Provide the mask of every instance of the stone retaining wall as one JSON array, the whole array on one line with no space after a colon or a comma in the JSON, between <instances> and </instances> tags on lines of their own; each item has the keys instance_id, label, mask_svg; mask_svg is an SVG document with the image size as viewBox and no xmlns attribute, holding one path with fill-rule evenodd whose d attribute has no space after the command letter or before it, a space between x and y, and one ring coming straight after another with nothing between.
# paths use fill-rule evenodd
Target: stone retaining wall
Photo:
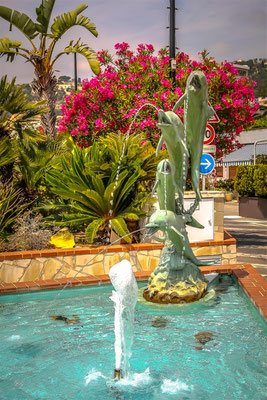
<instances>
[{"instance_id":1,"label":"stone retaining wall","mask_svg":"<svg viewBox=\"0 0 267 400\"><path fill-rule=\"evenodd\" d=\"M57 249L38 251L0 253L0 282L8 283L13 282L23 282L41 280L57 279L76 276L80 277L89 275L96 276L107 274L111 266L123 259L127 259L132 263L134 271L153 271L159 262L160 254L163 245L158 243L145 243L143 244L102 246L98 247L93 246L86 248L62 249ZM225 234L225 239L220 241L193 243L191 244L193 251L196 256L221 256L223 265L236 263L236 240L231 237L226 231Z\"/></svg>"}]
</instances>

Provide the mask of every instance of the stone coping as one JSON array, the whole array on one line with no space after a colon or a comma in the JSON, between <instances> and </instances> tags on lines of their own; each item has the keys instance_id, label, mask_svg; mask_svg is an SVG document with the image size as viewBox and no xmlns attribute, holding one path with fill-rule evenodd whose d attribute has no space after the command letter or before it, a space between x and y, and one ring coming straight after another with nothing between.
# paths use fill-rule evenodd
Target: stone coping
<instances>
[{"instance_id":1,"label":"stone coping","mask_svg":"<svg viewBox=\"0 0 267 400\"><path fill-rule=\"evenodd\" d=\"M225 192L226 191L220 191L212 190L208 191L208 190L203 191L201 190L202 199L203 198L224 198ZM184 198L195 198L195 192L193 191L186 191L184 194Z\"/></svg>"},{"instance_id":2,"label":"stone coping","mask_svg":"<svg viewBox=\"0 0 267 400\"><path fill-rule=\"evenodd\" d=\"M161 243L141 243L137 244L125 244L121 245L99 246L94 246L77 248L63 249L51 249L31 251L2 252L0 252L0 261L7 260L28 259L46 257L54 257L70 255L78 255L103 253L116 252L125 252L134 251L151 250L162 249L164 245ZM211 246L222 245L227 245L236 244L236 240L226 231L224 231L224 240L199 242L190 243L191 247Z\"/></svg>"},{"instance_id":3,"label":"stone coping","mask_svg":"<svg viewBox=\"0 0 267 400\"><path fill-rule=\"evenodd\" d=\"M236 278L238 283L243 289L263 318L267 321L267 281L251 264L231 264L227 265L220 265L200 267L201 272L205 274L211 273L230 274ZM0 283L0 295L34 291L53 289L62 289L67 285L70 287L84 286L89 285L95 285L99 283L106 284L110 283L109 275L102 275L97 277L87 276L89 277L69 278L64 278L52 280L42 280L25 282L5 283ZM134 273L136 278L138 281L147 280L150 275L150 271L139 271Z\"/></svg>"}]
</instances>

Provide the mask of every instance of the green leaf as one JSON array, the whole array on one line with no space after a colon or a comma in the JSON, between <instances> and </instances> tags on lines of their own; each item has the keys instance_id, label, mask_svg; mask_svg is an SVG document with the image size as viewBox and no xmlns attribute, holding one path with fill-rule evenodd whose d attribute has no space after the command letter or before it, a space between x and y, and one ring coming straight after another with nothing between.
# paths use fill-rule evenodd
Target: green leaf
<instances>
[{"instance_id":1,"label":"green leaf","mask_svg":"<svg viewBox=\"0 0 267 400\"><path fill-rule=\"evenodd\" d=\"M140 171L136 171L126 182L125 181L123 187L117 200L118 205L122 200L124 200L125 196L127 196L132 189L134 184L135 184L140 174Z\"/></svg>"},{"instance_id":2,"label":"green leaf","mask_svg":"<svg viewBox=\"0 0 267 400\"><path fill-rule=\"evenodd\" d=\"M63 213L62 216L65 222L67 222L71 225L73 226L76 225L80 225L86 223L90 223L93 219L94 221L95 217L83 214L77 214Z\"/></svg>"},{"instance_id":3,"label":"green leaf","mask_svg":"<svg viewBox=\"0 0 267 400\"><path fill-rule=\"evenodd\" d=\"M80 42L80 38L73 46L73 41L70 42L69 46L68 46L64 49L64 53L68 54L71 53L77 53L83 55L86 59L89 65L93 72L97 75L100 73L100 67L98 59L96 53L90 48L85 44L81 43Z\"/></svg>"},{"instance_id":4,"label":"green leaf","mask_svg":"<svg viewBox=\"0 0 267 400\"><path fill-rule=\"evenodd\" d=\"M54 19L54 22L51 27L51 31L54 38L58 40L68 30L72 27L78 25L84 27L96 37L99 36L94 23L91 23L91 20L87 17L82 15L78 15L88 6L82 4L75 9L67 13L62 14L58 16Z\"/></svg>"},{"instance_id":5,"label":"green leaf","mask_svg":"<svg viewBox=\"0 0 267 400\"><path fill-rule=\"evenodd\" d=\"M39 32L43 33L47 33L49 23L53 9L55 1L56 0L42 0L42 2L38 8L36 8L37 20L40 24L36 25L37 28Z\"/></svg>"},{"instance_id":6,"label":"green leaf","mask_svg":"<svg viewBox=\"0 0 267 400\"><path fill-rule=\"evenodd\" d=\"M12 146L10 146L10 139L7 137L3 137L1 138L0 139L0 166L3 166L11 163L15 161L16 157L16 153L13 150Z\"/></svg>"},{"instance_id":7,"label":"green leaf","mask_svg":"<svg viewBox=\"0 0 267 400\"><path fill-rule=\"evenodd\" d=\"M90 243L92 243L94 239L94 238L98 231L101 226L105 221L104 217L99 219L97 219L90 223L87 227L85 233L86 240Z\"/></svg>"},{"instance_id":8,"label":"green leaf","mask_svg":"<svg viewBox=\"0 0 267 400\"><path fill-rule=\"evenodd\" d=\"M118 218L112 218L111 221L112 229L114 229L114 230L118 236L122 237L125 236L124 239L126 241L130 243L131 243L132 238L131 235L127 236L124 235L130 234L130 233L125 222L123 218L116 217Z\"/></svg>"},{"instance_id":9,"label":"green leaf","mask_svg":"<svg viewBox=\"0 0 267 400\"><path fill-rule=\"evenodd\" d=\"M139 216L137 214L128 212L125 212L118 214L122 217L126 219L133 220L139 220Z\"/></svg>"},{"instance_id":10,"label":"green leaf","mask_svg":"<svg viewBox=\"0 0 267 400\"><path fill-rule=\"evenodd\" d=\"M103 196L105 191L105 187L103 183L102 179L101 179L97 176L93 176L92 178L92 182L93 186L99 194L99 195Z\"/></svg>"},{"instance_id":11,"label":"green leaf","mask_svg":"<svg viewBox=\"0 0 267 400\"><path fill-rule=\"evenodd\" d=\"M37 30L36 25L27 15L16 10L13 10L9 8L4 6L0 6L0 17L1 17L10 23L10 28L13 25L19 29L27 38L31 40L31 39L35 38L38 34Z\"/></svg>"},{"instance_id":12,"label":"green leaf","mask_svg":"<svg viewBox=\"0 0 267 400\"><path fill-rule=\"evenodd\" d=\"M128 172L126 171L122 171L124 172L120 173L117 182L116 180L110 183L105 190L104 195L104 199L108 202L106 203L110 204L111 199L111 195L113 192L113 201L116 201L116 196L121 186L122 181L125 179L128 174Z\"/></svg>"},{"instance_id":13,"label":"green leaf","mask_svg":"<svg viewBox=\"0 0 267 400\"><path fill-rule=\"evenodd\" d=\"M0 57L7 56L7 61L8 61L12 62L17 54L18 55L18 51L22 43L18 41L13 41L6 37L2 38L0 38Z\"/></svg>"}]
</instances>

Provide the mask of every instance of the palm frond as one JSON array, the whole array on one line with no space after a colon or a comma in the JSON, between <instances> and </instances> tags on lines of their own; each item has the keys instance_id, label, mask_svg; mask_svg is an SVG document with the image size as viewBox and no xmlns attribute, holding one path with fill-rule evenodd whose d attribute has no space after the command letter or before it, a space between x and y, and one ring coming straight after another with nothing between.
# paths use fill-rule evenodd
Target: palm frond
<instances>
[{"instance_id":1,"label":"palm frond","mask_svg":"<svg viewBox=\"0 0 267 400\"><path fill-rule=\"evenodd\" d=\"M0 57L6 56L8 61L12 62L14 60L15 56L20 54L19 51L22 42L8 39L10 38L5 37L4 38L0 38Z\"/></svg>"},{"instance_id":2,"label":"palm frond","mask_svg":"<svg viewBox=\"0 0 267 400\"><path fill-rule=\"evenodd\" d=\"M13 151L13 147L11 146L9 137L5 136L1 138L0 139L0 166L3 166L11 163L15 161L16 157L16 153Z\"/></svg>"},{"instance_id":3,"label":"palm frond","mask_svg":"<svg viewBox=\"0 0 267 400\"><path fill-rule=\"evenodd\" d=\"M30 17L25 14L20 12L16 10L13 10L9 8L4 6L0 6L0 17L1 17L10 23L10 29L11 31L13 25L17 28L30 40L34 39L38 34L38 32L36 28L36 24L32 21Z\"/></svg>"},{"instance_id":4,"label":"palm frond","mask_svg":"<svg viewBox=\"0 0 267 400\"><path fill-rule=\"evenodd\" d=\"M80 38L74 45L72 40L64 50L64 53L68 54L71 53L76 53L80 54L85 57L92 71L97 75L100 73L100 68L99 61L97 57L97 54L86 44L80 43Z\"/></svg>"},{"instance_id":5,"label":"palm frond","mask_svg":"<svg viewBox=\"0 0 267 400\"><path fill-rule=\"evenodd\" d=\"M51 31L53 36L56 40L60 39L64 33L72 27L78 25L84 27L96 37L99 35L96 29L95 24L91 22L91 20L87 17L79 14L87 8L87 5L81 4L75 9L67 13L62 14L56 17L51 27Z\"/></svg>"},{"instance_id":6,"label":"palm frond","mask_svg":"<svg viewBox=\"0 0 267 400\"><path fill-rule=\"evenodd\" d=\"M86 239L89 243L93 243L93 241L100 227L105 223L105 219L103 218L98 218L100 219L96 219L88 225L85 231L85 235Z\"/></svg>"},{"instance_id":7,"label":"palm frond","mask_svg":"<svg viewBox=\"0 0 267 400\"><path fill-rule=\"evenodd\" d=\"M36 121L42 113L47 112L47 108L45 106L45 101L34 102L28 101L26 95L22 92L23 88L15 85L15 78L9 83L6 75L1 78L0 83L0 128L11 131L15 130L16 127L25 123L32 122Z\"/></svg>"},{"instance_id":8,"label":"palm frond","mask_svg":"<svg viewBox=\"0 0 267 400\"><path fill-rule=\"evenodd\" d=\"M124 240L130 243L131 243L132 239L132 237L123 218L118 217L116 218L112 218L111 222L112 228L116 233L118 236L123 237L124 237ZM130 235L128 236L124 236L128 234Z\"/></svg>"},{"instance_id":9,"label":"palm frond","mask_svg":"<svg viewBox=\"0 0 267 400\"><path fill-rule=\"evenodd\" d=\"M55 1L56 0L42 0L42 2L38 8L36 8L37 20L40 24L36 24L36 29L41 33L46 34L47 32L50 20L54 5Z\"/></svg>"}]
</instances>

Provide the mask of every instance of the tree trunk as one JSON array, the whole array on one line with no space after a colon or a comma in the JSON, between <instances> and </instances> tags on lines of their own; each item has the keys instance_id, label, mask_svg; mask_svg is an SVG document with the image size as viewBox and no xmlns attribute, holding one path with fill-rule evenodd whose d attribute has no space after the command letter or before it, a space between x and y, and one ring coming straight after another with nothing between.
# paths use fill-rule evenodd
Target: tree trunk
<instances>
[{"instance_id":1,"label":"tree trunk","mask_svg":"<svg viewBox=\"0 0 267 400\"><path fill-rule=\"evenodd\" d=\"M36 77L31 85L33 93L38 96L38 100L46 100L49 111L48 113L43 113L41 116L41 122L45 135L51 137L55 137L57 133L56 124L56 114L55 109L57 97L57 80L52 69L50 72L45 71L45 69L40 66L41 68L36 67L35 72Z\"/></svg>"}]
</instances>

